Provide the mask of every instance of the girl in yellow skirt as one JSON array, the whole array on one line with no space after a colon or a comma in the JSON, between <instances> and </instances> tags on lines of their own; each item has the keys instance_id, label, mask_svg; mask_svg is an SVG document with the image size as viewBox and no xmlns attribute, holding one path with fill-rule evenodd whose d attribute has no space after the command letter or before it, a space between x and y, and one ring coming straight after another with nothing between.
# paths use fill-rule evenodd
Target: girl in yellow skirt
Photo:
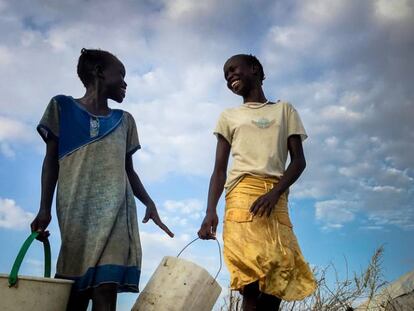
<instances>
[{"instance_id":1,"label":"girl in yellow skirt","mask_svg":"<svg viewBox=\"0 0 414 311\"><path fill-rule=\"evenodd\" d=\"M256 57L251 55L239 54L228 59L224 66L224 75L228 88L235 94L243 97L243 104L238 107L227 109L220 116L215 132L218 140L217 144L215 166L210 182L207 211L198 234L201 239L214 239L218 222L216 207L224 188L226 189L226 203L223 233L225 261L230 273L232 289L239 290L243 297L243 310L279 310L280 300L301 300L314 292L316 285L313 275L301 252L290 222L288 211L288 189L300 176L306 165L302 147L302 142L307 136L298 113L290 103L281 101L271 102L265 97L261 84L265 78L262 66ZM230 150L233 158L232 166L227 176L227 168ZM290 156L290 165L285 169L288 152Z\"/></svg>"}]
</instances>

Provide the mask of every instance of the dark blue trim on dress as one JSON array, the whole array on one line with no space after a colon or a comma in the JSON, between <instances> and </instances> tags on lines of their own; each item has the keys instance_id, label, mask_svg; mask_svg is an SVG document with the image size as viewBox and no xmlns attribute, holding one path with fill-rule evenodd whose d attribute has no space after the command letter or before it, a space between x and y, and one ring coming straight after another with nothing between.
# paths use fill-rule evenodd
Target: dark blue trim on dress
<instances>
[{"instance_id":1,"label":"dark blue trim on dress","mask_svg":"<svg viewBox=\"0 0 414 311\"><path fill-rule=\"evenodd\" d=\"M109 116L96 116L90 113L70 96L59 95L55 97L60 109L59 136L59 159L61 159L65 156L88 144L101 139L115 130L122 120L123 115L123 111L119 109L112 109ZM99 126L95 134L91 136L91 121L97 122Z\"/></svg>"},{"instance_id":2,"label":"dark blue trim on dress","mask_svg":"<svg viewBox=\"0 0 414 311\"><path fill-rule=\"evenodd\" d=\"M85 274L79 277L74 277L56 274L55 278L72 280L75 282L72 286L72 291L81 291L96 287L102 284L109 283L118 284L118 292L139 292L139 282L141 271L135 266L125 266L108 264L89 268Z\"/></svg>"}]
</instances>

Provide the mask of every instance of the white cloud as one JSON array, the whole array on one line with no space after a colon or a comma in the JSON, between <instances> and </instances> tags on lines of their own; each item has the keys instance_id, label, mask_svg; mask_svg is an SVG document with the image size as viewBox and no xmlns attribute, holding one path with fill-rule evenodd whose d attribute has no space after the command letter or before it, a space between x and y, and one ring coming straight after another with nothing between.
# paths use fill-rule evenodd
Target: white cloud
<instances>
[{"instance_id":1,"label":"white cloud","mask_svg":"<svg viewBox=\"0 0 414 311\"><path fill-rule=\"evenodd\" d=\"M182 200L167 200L163 203L162 208L160 211L163 221L172 227L181 226L180 231L186 232L193 235L199 230L198 226L200 225L205 214L205 207L203 202L197 199L186 199Z\"/></svg>"},{"instance_id":2,"label":"white cloud","mask_svg":"<svg viewBox=\"0 0 414 311\"><path fill-rule=\"evenodd\" d=\"M0 91L7 100L0 103L1 110L7 112L0 123L0 153L11 158L19 141L32 141L19 134L28 130L27 125L37 123L50 97L59 93L81 96L84 91L75 74L76 61L81 47L97 47L113 51L126 64L128 89L126 101L121 107L131 112L136 119L143 149L135 155L136 166L144 180L156 181L168 178L169 174L208 176L213 166L215 139L211 133L221 110L241 101L225 89L221 67L226 58L234 53L255 53L263 63L267 78L264 85L267 97L290 100L298 109L310 137L304 146L308 167L292 195L323 201L347 201L356 198L360 201L359 211L374 222L385 212L394 224L407 226L414 221L410 208L414 199L413 189L414 145L409 143L414 135L411 123L413 90L411 86L413 67L413 4L409 1L293 1L288 5L283 2L262 1L258 4L211 1L207 3L179 0L145 2L90 1L82 4L82 13L78 12L79 2L63 3L48 3L41 6L24 1L0 5L4 17L0 21L2 39L0 73ZM188 219L166 215L175 223L189 223ZM111 28L106 27L108 13L114 21ZM8 140L9 135L17 135L20 139ZM18 81L18 87L10 85L10 81ZM397 205L406 215L397 213ZM344 210L354 213L345 205Z\"/></svg>"},{"instance_id":3,"label":"white cloud","mask_svg":"<svg viewBox=\"0 0 414 311\"><path fill-rule=\"evenodd\" d=\"M33 136L33 129L26 124L21 122L14 119L8 118L0 115L0 141L13 141L17 140L25 142L29 141Z\"/></svg>"},{"instance_id":4,"label":"white cloud","mask_svg":"<svg viewBox=\"0 0 414 311\"><path fill-rule=\"evenodd\" d=\"M196 18L197 16L207 14L212 12L215 5L210 2L217 2L215 1L211 1L207 2L203 1L179 0L175 0L171 1L166 1L166 14L172 19L176 21L181 22L185 19L190 18Z\"/></svg>"},{"instance_id":5,"label":"white cloud","mask_svg":"<svg viewBox=\"0 0 414 311\"><path fill-rule=\"evenodd\" d=\"M305 1L303 5L299 10L298 14L299 14L301 18L310 23L319 24L332 24L335 20L337 18L341 16L347 8L348 1L344 0L340 1L335 1L318 0L314 1Z\"/></svg>"},{"instance_id":6,"label":"white cloud","mask_svg":"<svg viewBox=\"0 0 414 311\"><path fill-rule=\"evenodd\" d=\"M395 0L391 1L383 0L378 0L375 2L376 12L379 17L386 20L397 21L408 18L412 18L413 12L413 5L411 1L407 0Z\"/></svg>"},{"instance_id":7,"label":"white cloud","mask_svg":"<svg viewBox=\"0 0 414 311\"><path fill-rule=\"evenodd\" d=\"M300 198L313 198L319 201L344 202L340 209L317 204L316 212L322 225L341 227L356 220L354 202L358 201L358 217L367 216L373 226L381 219L387 219L386 224L393 224L408 229L414 222L412 210L414 182L413 159L414 147L407 142L412 140L413 130L408 115L413 115L412 100L414 95L409 82L414 62L413 55L407 52L413 48L414 38L411 30L414 25L412 4L406 1L386 2L374 2L338 1L334 3L320 0L306 2L295 9L290 22L275 25L269 29L264 51L264 63L268 78L265 85L276 90L275 96L291 100L301 115L309 135L304 147L308 165L304 174L291 193ZM378 6L383 6L383 11L387 11L397 23L377 23ZM398 212L404 209L404 215Z\"/></svg>"},{"instance_id":8,"label":"white cloud","mask_svg":"<svg viewBox=\"0 0 414 311\"><path fill-rule=\"evenodd\" d=\"M5 117L0 115L0 154L6 157L10 158L14 158L15 154L15 147L22 144L32 144L35 140L33 139L35 135L35 129L20 121L18 121L12 118Z\"/></svg>"},{"instance_id":9,"label":"white cloud","mask_svg":"<svg viewBox=\"0 0 414 311\"><path fill-rule=\"evenodd\" d=\"M0 227L3 228L15 230L28 229L30 223L34 218L34 214L26 211L19 207L14 200L5 198L0 198Z\"/></svg>"},{"instance_id":10,"label":"white cloud","mask_svg":"<svg viewBox=\"0 0 414 311\"><path fill-rule=\"evenodd\" d=\"M136 153L137 167L145 180L157 180L162 179L171 172L176 172L181 174L202 175L207 175L212 168L213 157L216 140L212 133L218 116L220 107L214 104L197 100L199 96L193 96L191 100L181 93L173 93L168 98L146 103L135 104L128 104L126 109L132 113L136 120L142 149ZM156 166L152 165L157 162Z\"/></svg>"},{"instance_id":11,"label":"white cloud","mask_svg":"<svg viewBox=\"0 0 414 311\"><path fill-rule=\"evenodd\" d=\"M182 214L192 214L201 212L204 208L203 202L197 199L188 199L180 201L168 200L164 202L164 207L167 211L174 212Z\"/></svg>"},{"instance_id":12,"label":"white cloud","mask_svg":"<svg viewBox=\"0 0 414 311\"><path fill-rule=\"evenodd\" d=\"M328 200L326 201L320 201L315 203L315 215L317 220L321 221L329 228L335 229L342 228L344 223L350 222L354 220L355 216L355 203L350 203L349 201L333 200Z\"/></svg>"}]
</instances>

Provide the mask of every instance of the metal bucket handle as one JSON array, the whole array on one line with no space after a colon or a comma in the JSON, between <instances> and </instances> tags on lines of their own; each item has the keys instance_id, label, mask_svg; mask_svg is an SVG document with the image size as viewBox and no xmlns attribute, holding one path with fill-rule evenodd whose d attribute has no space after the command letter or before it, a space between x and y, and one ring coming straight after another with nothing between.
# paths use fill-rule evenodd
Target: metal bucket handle
<instances>
[{"instance_id":1,"label":"metal bucket handle","mask_svg":"<svg viewBox=\"0 0 414 311\"><path fill-rule=\"evenodd\" d=\"M15 260L11 271L8 278L9 286L10 287L14 286L17 287L18 276L18 272L29 247L39 234L39 232L32 232L30 236L26 239L21 248ZM44 257L45 261L44 276L46 278L50 278L51 272L51 253L49 240L46 237L43 242L44 250Z\"/></svg>"},{"instance_id":2,"label":"metal bucket handle","mask_svg":"<svg viewBox=\"0 0 414 311\"><path fill-rule=\"evenodd\" d=\"M222 268L222 262L221 247L219 242L216 238L215 241L217 242L219 253L220 264L219 269L216 274L212 283L213 284L216 280ZM192 245L191 244L201 238L198 237L196 238L190 242L180 251L176 257L178 258L188 246Z\"/></svg>"}]
</instances>

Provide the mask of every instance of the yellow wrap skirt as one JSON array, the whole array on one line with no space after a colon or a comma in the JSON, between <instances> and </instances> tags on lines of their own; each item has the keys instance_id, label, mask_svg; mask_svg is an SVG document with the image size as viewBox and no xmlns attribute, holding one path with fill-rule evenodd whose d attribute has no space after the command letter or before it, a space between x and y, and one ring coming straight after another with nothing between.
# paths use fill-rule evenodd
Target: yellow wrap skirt
<instances>
[{"instance_id":1,"label":"yellow wrap skirt","mask_svg":"<svg viewBox=\"0 0 414 311\"><path fill-rule=\"evenodd\" d=\"M293 231L288 212L287 193L282 195L270 216L253 216L249 211L250 207L257 198L271 190L278 181L274 178L259 178L246 175L226 196L226 204L223 233L224 247L224 257L231 276L231 288L235 290L242 290L245 285L257 281L261 292L275 296L287 301L300 300L312 294L317 286L313 274L303 256Z\"/></svg>"}]
</instances>

